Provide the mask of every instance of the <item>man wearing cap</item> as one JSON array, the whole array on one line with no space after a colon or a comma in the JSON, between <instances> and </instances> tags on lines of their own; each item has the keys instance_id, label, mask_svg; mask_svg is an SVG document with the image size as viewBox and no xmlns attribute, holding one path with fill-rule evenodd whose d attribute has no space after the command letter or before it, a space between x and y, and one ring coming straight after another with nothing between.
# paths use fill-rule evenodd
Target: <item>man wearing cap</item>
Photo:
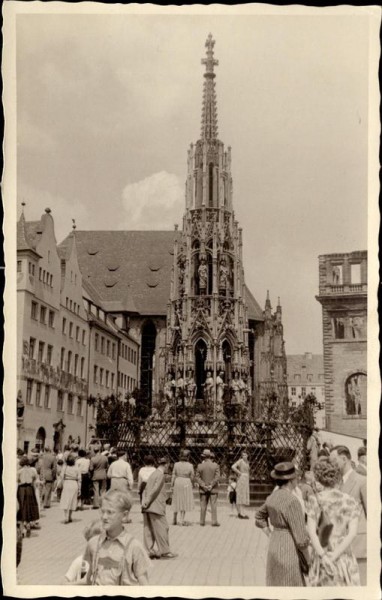
<instances>
[{"instance_id":1,"label":"man wearing cap","mask_svg":"<svg viewBox=\"0 0 382 600\"><path fill-rule=\"evenodd\" d=\"M208 501L210 500L211 504L212 526L221 526L217 521L217 509L218 487L220 476L220 470L218 464L212 460L212 454L209 449L205 449L202 454L203 462L198 465L195 479L199 486L200 500L200 525L204 527Z\"/></svg>"},{"instance_id":2,"label":"man wearing cap","mask_svg":"<svg viewBox=\"0 0 382 600\"><path fill-rule=\"evenodd\" d=\"M171 559L178 555L171 552L169 544L169 526L166 517L166 503L168 496L165 486L165 473L168 469L170 461L166 458L160 458L158 461L158 468L149 476L142 498L142 510L144 522L144 545L149 554L150 558ZM153 550L156 542L158 551Z\"/></svg>"}]
</instances>

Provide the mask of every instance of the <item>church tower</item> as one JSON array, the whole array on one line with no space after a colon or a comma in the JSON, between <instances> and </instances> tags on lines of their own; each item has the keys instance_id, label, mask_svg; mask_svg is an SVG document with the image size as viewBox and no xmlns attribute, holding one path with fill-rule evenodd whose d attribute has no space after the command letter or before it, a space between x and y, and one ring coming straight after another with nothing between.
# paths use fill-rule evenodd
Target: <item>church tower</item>
<instances>
[{"instance_id":1,"label":"church tower","mask_svg":"<svg viewBox=\"0 0 382 600\"><path fill-rule=\"evenodd\" d=\"M248 318L244 287L244 273L242 259L242 230L235 219L232 200L231 149L225 150L223 142L218 139L217 105L215 83L215 68L219 63L214 57L214 42L210 33L206 42L206 57L201 61L205 68L203 88L202 117L200 139L188 149L188 169L186 185L186 203L182 229L175 242L170 296L168 307L165 357L168 396L171 383L174 395L179 396L184 392L186 403L195 405L196 413L217 417L224 415L224 404L228 394L243 408L247 402L251 388L248 340Z\"/></svg>"}]
</instances>

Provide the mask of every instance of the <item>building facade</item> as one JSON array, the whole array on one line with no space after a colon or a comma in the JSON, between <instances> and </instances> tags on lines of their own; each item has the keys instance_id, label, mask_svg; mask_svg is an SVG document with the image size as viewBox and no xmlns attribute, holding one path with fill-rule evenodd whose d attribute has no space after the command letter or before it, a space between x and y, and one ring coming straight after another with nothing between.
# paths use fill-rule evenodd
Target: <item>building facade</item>
<instances>
[{"instance_id":1,"label":"building facade","mask_svg":"<svg viewBox=\"0 0 382 600\"><path fill-rule=\"evenodd\" d=\"M96 409L88 404L88 399L117 395L124 397L137 387L138 377L139 343L131 337L123 326L123 320L107 313L95 289L82 276L78 262L75 229L58 247L55 238L53 217L47 208L40 221L27 222L23 212L17 225L17 381L18 445L26 450L36 447L49 446L57 450L72 441L85 445L95 427Z\"/></svg>"},{"instance_id":2,"label":"building facade","mask_svg":"<svg viewBox=\"0 0 382 600\"><path fill-rule=\"evenodd\" d=\"M325 394L327 430L334 432L366 439L367 423L367 250L348 253L323 255L319 257L319 294L316 298L322 306L323 325Z\"/></svg>"},{"instance_id":3,"label":"building facade","mask_svg":"<svg viewBox=\"0 0 382 600\"><path fill-rule=\"evenodd\" d=\"M315 416L316 420L316 426L324 430L326 426L325 415L325 396L324 373L323 355L318 355L307 352L301 355L287 355L287 372L288 394L289 401L292 408L298 407L303 402L304 398L310 394L314 395L320 407L317 411Z\"/></svg>"}]
</instances>

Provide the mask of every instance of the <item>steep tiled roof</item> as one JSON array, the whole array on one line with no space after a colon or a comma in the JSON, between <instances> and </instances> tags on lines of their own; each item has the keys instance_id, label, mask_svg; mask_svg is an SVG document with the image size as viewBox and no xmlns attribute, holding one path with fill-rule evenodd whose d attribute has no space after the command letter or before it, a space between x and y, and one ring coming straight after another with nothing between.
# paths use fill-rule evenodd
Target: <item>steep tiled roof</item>
<instances>
[{"instance_id":1,"label":"steep tiled roof","mask_svg":"<svg viewBox=\"0 0 382 600\"><path fill-rule=\"evenodd\" d=\"M38 239L38 233L42 233L43 229L43 227L41 221L29 221L25 222L27 234L29 239L34 247L36 246Z\"/></svg>"},{"instance_id":2,"label":"steep tiled roof","mask_svg":"<svg viewBox=\"0 0 382 600\"><path fill-rule=\"evenodd\" d=\"M96 306L101 307L102 305L102 299L95 288L91 283L89 283L91 282L84 277L82 279L82 285L84 289L91 299Z\"/></svg>"},{"instance_id":3,"label":"steep tiled roof","mask_svg":"<svg viewBox=\"0 0 382 600\"><path fill-rule=\"evenodd\" d=\"M293 376L299 374L301 377L301 384L299 381L299 385L304 384L321 383L323 384L324 365L323 364L323 356L318 354L304 353L306 354L294 355L287 355L287 367L288 383L292 385L296 383ZM308 380L308 375L312 375L312 381ZM322 378L318 378L320 374Z\"/></svg>"},{"instance_id":4,"label":"steep tiled roof","mask_svg":"<svg viewBox=\"0 0 382 600\"><path fill-rule=\"evenodd\" d=\"M262 309L253 295L247 286L245 284L244 289L244 297L247 304L248 310L248 318L258 321L264 321L263 313Z\"/></svg>"},{"instance_id":5,"label":"steep tiled roof","mask_svg":"<svg viewBox=\"0 0 382 600\"><path fill-rule=\"evenodd\" d=\"M174 231L82 231L76 230L75 235L79 264L84 280L90 283L100 296L105 310L114 311L124 310L146 315L166 315L170 291L170 280L173 261L173 250L174 240L180 234ZM258 320L262 318L262 311L251 293L246 287L246 299L249 310L249 318Z\"/></svg>"},{"instance_id":6,"label":"steep tiled roof","mask_svg":"<svg viewBox=\"0 0 382 600\"><path fill-rule=\"evenodd\" d=\"M84 279L89 281L97 291L102 300L106 310L125 310L137 312L143 315L165 315L167 311L166 306L169 298L171 269L173 261L173 246L176 232L172 231L82 231L76 230L75 234L80 268Z\"/></svg>"},{"instance_id":7,"label":"steep tiled roof","mask_svg":"<svg viewBox=\"0 0 382 600\"><path fill-rule=\"evenodd\" d=\"M73 239L73 234L70 234L66 239L57 246L57 251L60 258L61 259L67 260L69 259L72 247Z\"/></svg>"},{"instance_id":8,"label":"steep tiled roof","mask_svg":"<svg viewBox=\"0 0 382 600\"><path fill-rule=\"evenodd\" d=\"M35 252L37 255L35 248L35 241L34 236L30 236L30 227L29 227L32 222L26 222L25 218L23 213L17 223L17 251L29 250Z\"/></svg>"}]
</instances>

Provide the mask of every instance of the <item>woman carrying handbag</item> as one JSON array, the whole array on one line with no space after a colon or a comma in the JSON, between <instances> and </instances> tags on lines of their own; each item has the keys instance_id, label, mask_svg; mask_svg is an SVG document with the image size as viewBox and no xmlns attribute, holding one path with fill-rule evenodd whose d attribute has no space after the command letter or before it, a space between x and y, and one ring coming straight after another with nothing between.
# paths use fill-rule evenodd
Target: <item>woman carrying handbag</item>
<instances>
[{"instance_id":1,"label":"woman carrying handbag","mask_svg":"<svg viewBox=\"0 0 382 600\"><path fill-rule=\"evenodd\" d=\"M321 491L309 497L307 504L307 526L313 549L313 554L308 579L308 586L355 586L360 585L359 571L357 561L351 549L351 544L357 534L358 520L360 512L360 508L355 500L347 494L342 492L338 488L341 481L341 474L337 466L331 464L329 460L321 459L314 467L314 473L316 481Z\"/></svg>"}]
</instances>

